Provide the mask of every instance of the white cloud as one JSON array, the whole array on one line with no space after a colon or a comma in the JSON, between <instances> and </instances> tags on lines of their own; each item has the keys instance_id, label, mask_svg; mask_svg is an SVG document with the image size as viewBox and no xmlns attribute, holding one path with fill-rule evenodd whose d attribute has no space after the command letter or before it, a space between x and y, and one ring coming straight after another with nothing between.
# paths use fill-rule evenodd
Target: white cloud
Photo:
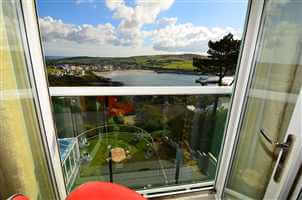
<instances>
[{"instance_id":1,"label":"white cloud","mask_svg":"<svg viewBox=\"0 0 302 200\"><path fill-rule=\"evenodd\" d=\"M116 9L118 7L123 6L121 5L125 4L124 0L106 0L106 2L105 2L108 8L112 10Z\"/></svg>"},{"instance_id":2,"label":"white cloud","mask_svg":"<svg viewBox=\"0 0 302 200\"><path fill-rule=\"evenodd\" d=\"M102 47L105 45L114 47L118 45L120 50L122 46L129 47L136 46L137 49L142 49L144 39L148 39L152 42L148 48L152 48L156 51L175 52L194 52L199 53L206 52L207 48L207 44L209 40L217 40L222 38L226 34L230 32L234 34L235 38L240 38L241 34L239 31L230 27L224 28L210 28L202 26L195 26L191 23L181 24L174 24L174 22L161 28L151 31L142 31L136 22L136 21L123 20L118 27L115 27L110 23L95 25L84 24L79 26L64 23L62 20L54 19L51 17L45 17L39 19L43 40L47 43L56 43L58 48L66 42L77 44L86 44L87 47L92 45ZM177 21L168 19L167 21ZM133 48L128 50L133 52ZM117 52L111 51L114 52L114 56Z\"/></svg>"},{"instance_id":3,"label":"white cloud","mask_svg":"<svg viewBox=\"0 0 302 200\"><path fill-rule=\"evenodd\" d=\"M113 17L122 20L117 28L118 36L122 40L122 44L133 46L137 46L143 44L143 35L141 30L144 24L148 24L155 23L156 20L160 12L164 11L170 8L174 2L174 0L136 0L136 3L134 7L127 6L124 0L106 0L106 4L109 9L113 12Z\"/></svg>"},{"instance_id":4,"label":"white cloud","mask_svg":"<svg viewBox=\"0 0 302 200\"><path fill-rule=\"evenodd\" d=\"M92 3L95 1L93 0L75 0L76 5L77 4L86 3Z\"/></svg>"},{"instance_id":5,"label":"white cloud","mask_svg":"<svg viewBox=\"0 0 302 200\"><path fill-rule=\"evenodd\" d=\"M60 20L53 19L52 17L45 17L39 19L40 26L42 33L42 34L44 41L48 42L49 41L54 41L62 39L66 39L70 33L76 30L76 27L73 25L69 24L65 24Z\"/></svg>"},{"instance_id":6,"label":"white cloud","mask_svg":"<svg viewBox=\"0 0 302 200\"><path fill-rule=\"evenodd\" d=\"M165 54L166 52L159 51L155 51L152 47L153 46L145 46L133 48L134 47L121 46L117 47L107 44L100 45L94 44L90 44L88 45L84 43L81 43L81 44L68 41L63 41L59 43L59 46L57 42L52 42L46 43L44 44L45 48L45 51L46 55L61 56L66 56L70 57L77 56L91 56L110 57L114 56L115 57L123 57L143 55L152 55Z\"/></svg>"},{"instance_id":7,"label":"white cloud","mask_svg":"<svg viewBox=\"0 0 302 200\"><path fill-rule=\"evenodd\" d=\"M126 5L125 0L106 0L106 5L113 13L113 17L120 20L119 26L114 27L110 24L101 24L96 26L86 25L77 26L70 24L64 24L61 20L48 17L40 18L41 29L43 33L43 37L45 41L63 40L72 41L79 43L90 42L88 43L109 44L117 46L139 46L143 44L144 38L144 34L141 28L146 24L156 23L155 22L158 16L161 12L170 8L174 2L174 0L136 0L135 4L133 7ZM94 2L94 0L75 0L76 3Z\"/></svg>"},{"instance_id":8,"label":"white cloud","mask_svg":"<svg viewBox=\"0 0 302 200\"><path fill-rule=\"evenodd\" d=\"M153 31L149 34L153 43L154 50L159 50L171 52L180 52L178 51L187 52L204 52L208 49L207 44L209 40L216 40L220 39L225 35L230 32L234 34L235 38L240 38L241 34L239 30L234 29L230 27L222 28L211 28L200 26L195 26L190 23L180 24L177 25L173 24Z\"/></svg>"},{"instance_id":9,"label":"white cloud","mask_svg":"<svg viewBox=\"0 0 302 200\"><path fill-rule=\"evenodd\" d=\"M112 16L120 21L116 27L109 23L96 25L86 24L80 25L68 24L59 19L55 19L51 17L44 17L39 19L43 39L49 48L51 45L52 50L60 48L71 51L72 47L77 47L77 51L82 52L78 55L86 55L86 51L92 52L92 47L95 48L95 51L104 55L111 54L111 56L117 56L123 49L127 51L122 54L132 55L139 50L142 52L162 53L163 52L191 52L199 53L206 52L207 48L207 44L209 40L217 40L221 38L226 34L230 32L234 34L235 38L241 38L240 31L230 27L210 28L202 26L197 26L190 23L178 24L176 17L157 19L160 13L170 8L173 4L175 0L136 0L135 6L128 6L124 0L106 0L106 5L112 12ZM159 24L158 29L147 31L142 28L147 24ZM96 1L94 0L75 0L80 3ZM99 52L100 46L103 51L105 47L111 52ZM148 41L148 48L144 41ZM63 45L67 45L71 48L66 47Z\"/></svg>"},{"instance_id":10,"label":"white cloud","mask_svg":"<svg viewBox=\"0 0 302 200\"><path fill-rule=\"evenodd\" d=\"M137 0L136 2L137 4L135 8L135 14L136 14L135 18L140 22L146 24L154 23L157 17L160 13L161 12L167 10L173 5L174 1L175 0L148 0L150 1L142 0Z\"/></svg>"},{"instance_id":11,"label":"white cloud","mask_svg":"<svg viewBox=\"0 0 302 200\"><path fill-rule=\"evenodd\" d=\"M169 25L175 25L177 22L178 18L177 17L167 18L165 17L160 19L156 22L160 25L166 26Z\"/></svg>"},{"instance_id":12,"label":"white cloud","mask_svg":"<svg viewBox=\"0 0 302 200\"><path fill-rule=\"evenodd\" d=\"M84 24L80 26L76 26L71 24L66 24L61 21L63 20L57 20L50 17L45 17L39 19L43 40L46 42L55 42L61 40L69 41L77 43L86 43L107 44L118 45L120 44L117 38L116 32L114 27L109 23L97 25L95 26L87 24Z\"/></svg>"}]
</instances>

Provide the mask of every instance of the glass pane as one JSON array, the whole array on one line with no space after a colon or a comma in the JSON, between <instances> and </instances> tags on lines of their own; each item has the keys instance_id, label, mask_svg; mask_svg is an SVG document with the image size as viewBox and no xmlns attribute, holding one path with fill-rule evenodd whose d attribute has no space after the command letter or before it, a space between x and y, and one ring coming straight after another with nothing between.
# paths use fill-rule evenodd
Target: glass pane
<instances>
[{"instance_id":1,"label":"glass pane","mask_svg":"<svg viewBox=\"0 0 302 200\"><path fill-rule=\"evenodd\" d=\"M22 26L22 21L18 18L17 9L20 5L13 1L2 0L0 3L0 121L0 199L6 199L17 193L22 193L32 199L55 199L53 188L49 174L48 168L42 143L40 136L40 130L34 103L34 100L27 70L28 66L24 55L26 50L24 49L21 35L20 26Z\"/></svg>"},{"instance_id":2,"label":"glass pane","mask_svg":"<svg viewBox=\"0 0 302 200\"><path fill-rule=\"evenodd\" d=\"M206 67L196 64L193 59L209 60L208 44L209 40L218 41L231 32L236 40L241 38L247 6L247 0L235 1L210 1L198 0L194 1L172 0L120 0L116 1L112 0L97 1L91 0L80 0L48 1L38 0L39 19L45 52L48 75L48 79L51 86L198 86L208 80L213 84L219 80L220 76L226 76L225 81L232 80L235 70L237 58L230 66L229 59L223 66L228 69L221 70L222 65L217 66L213 71L213 66ZM239 53L239 44L236 48Z\"/></svg>"},{"instance_id":3,"label":"glass pane","mask_svg":"<svg viewBox=\"0 0 302 200\"><path fill-rule=\"evenodd\" d=\"M258 45L259 50L256 52L255 65L255 70L252 79L252 83L248 95L248 100L241 129L239 142L227 187L227 191L234 196L242 195L256 199L261 199L263 198L275 164L277 152L259 133L262 128L274 141L282 141L287 130L301 87L302 80L301 55L301 37L302 33L301 24L301 13L302 5L300 1L289 0L285 1L271 0L266 3L264 14L263 32Z\"/></svg>"},{"instance_id":4,"label":"glass pane","mask_svg":"<svg viewBox=\"0 0 302 200\"><path fill-rule=\"evenodd\" d=\"M182 184L187 184L213 180L214 178L228 110L230 97L226 95L193 95L191 96L127 96L69 97L53 97L54 114L59 138L61 157L65 168L73 173L67 176L77 177L67 182L68 188L71 189L87 181L112 181L136 189L147 189ZM71 166L63 160L72 155L71 149L76 150L78 161L76 166Z\"/></svg>"}]
</instances>

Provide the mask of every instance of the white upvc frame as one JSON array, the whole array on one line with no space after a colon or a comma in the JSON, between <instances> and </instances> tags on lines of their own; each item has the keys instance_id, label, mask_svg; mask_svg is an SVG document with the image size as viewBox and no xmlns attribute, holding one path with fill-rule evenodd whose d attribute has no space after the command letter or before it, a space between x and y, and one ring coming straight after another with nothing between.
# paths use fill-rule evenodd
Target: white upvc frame
<instances>
[{"instance_id":1,"label":"white upvc frame","mask_svg":"<svg viewBox=\"0 0 302 200\"><path fill-rule=\"evenodd\" d=\"M292 200L301 200L301 197L302 193L301 194L302 188L302 177L301 175L298 177L296 177L297 181L295 185L294 183L294 187L295 187L290 197L290 198L287 199ZM298 199L299 197L300 199Z\"/></svg>"},{"instance_id":2,"label":"white upvc frame","mask_svg":"<svg viewBox=\"0 0 302 200\"><path fill-rule=\"evenodd\" d=\"M216 94L220 95L225 94L232 94L232 86L201 86L197 87L195 86L191 87L185 86L187 87L49 87L51 97L52 96L101 96L99 95L106 96L123 96L127 95L131 96L140 95L207 95Z\"/></svg>"},{"instance_id":3,"label":"white upvc frame","mask_svg":"<svg viewBox=\"0 0 302 200\"><path fill-rule=\"evenodd\" d=\"M45 140L47 142L50 154L49 160L50 159L56 184L57 186L57 191L59 195L59 199L66 199L66 188L62 170L55 128L50 101L50 96L112 96L135 95L204 95L215 94L226 95L231 94L233 88L229 86L219 87L216 86L196 87L52 87L48 88L44 61L43 58L43 51L41 44L37 19L36 11L33 5L34 1L21 0L23 13L25 20L25 25L30 53L32 60L33 69L35 80L35 84L37 88L37 94L39 101L42 118L42 122L45 128L46 136ZM147 197L154 197L192 192L209 190L213 189L214 181L195 183L176 186L171 186L146 190L137 191Z\"/></svg>"},{"instance_id":4,"label":"white upvc frame","mask_svg":"<svg viewBox=\"0 0 302 200\"><path fill-rule=\"evenodd\" d=\"M279 153L278 158L275 165L266 190L265 192L264 199L287 199L296 177L302 164L302 138L301 134L302 130L301 120L302 112L302 89L300 89L300 92L296 101L295 100L295 105L284 139L280 142L286 142L287 138L291 135L293 137L293 141L290 145L290 149L282 168L279 182L274 180L274 176L277 172L281 157L284 150ZM295 193L291 194L295 196Z\"/></svg>"},{"instance_id":5,"label":"white upvc frame","mask_svg":"<svg viewBox=\"0 0 302 200\"><path fill-rule=\"evenodd\" d=\"M188 184L173 186L160 187L158 188L143 190L136 191L145 197L148 198L160 197L164 196L171 195L183 194L192 192L209 191L213 189L214 189L214 181L205 181L207 182L202 182L194 184Z\"/></svg>"},{"instance_id":6,"label":"white upvc frame","mask_svg":"<svg viewBox=\"0 0 302 200\"><path fill-rule=\"evenodd\" d=\"M246 30L243 38L244 44L241 52L239 65L236 78L234 91L232 99L232 102L228 118L228 122L226 123L224 143L220 153L219 166L217 171L215 184L216 194L216 199L222 199L224 190L230 170L238 138L241 121L242 112L245 107L247 93L251 76L253 70L253 66L254 54L256 50L257 45L257 41L259 37L261 24L261 19L265 3L265 0L259 0L255 1L251 0L249 2L249 7L246 19Z\"/></svg>"},{"instance_id":7,"label":"white upvc frame","mask_svg":"<svg viewBox=\"0 0 302 200\"><path fill-rule=\"evenodd\" d=\"M32 5L35 1L21 0L22 4L30 52L33 66L35 79L42 116L46 134L46 139L49 148L52 167L55 178L60 199L65 199L66 195L66 189L63 176L57 141L55 128L50 101L50 96L112 96L135 95L188 95L231 94L233 87L218 87L214 86L198 87L50 87L48 92L48 85L46 77L45 66L43 58L43 51L40 39L37 14L35 9ZM241 55L240 65L236 82L237 87L232 102L232 107L226 129L223 150L221 150L219 162L220 163L215 182L208 182L160 188L150 190L137 191L149 197L161 196L169 194L175 194L212 189L215 187L218 199L222 197L223 189L227 179L228 170L232 159L233 150L236 143L236 136L239 125L241 112L243 108L245 96L247 89L252 63L253 54L256 46L264 0L260 0L254 1L250 0L248 12L248 20L246 25L248 28L245 34L243 51ZM149 193L159 193L153 195Z\"/></svg>"},{"instance_id":8,"label":"white upvc frame","mask_svg":"<svg viewBox=\"0 0 302 200\"><path fill-rule=\"evenodd\" d=\"M31 63L32 68L34 77L31 78L34 79L33 87L36 89L35 94L38 101L36 106L41 115L39 115L42 134L43 139L46 143L48 150L48 154L49 168L50 172L53 177L54 188L58 199L65 199L67 194L62 170L58 144L56 138L56 132L52 112L48 87L44 65L44 61L41 44L38 24L35 5L35 1L23 0L17 0L20 1L21 10L20 14L24 16L25 33L27 41L27 45L29 52L28 56Z\"/></svg>"}]
</instances>

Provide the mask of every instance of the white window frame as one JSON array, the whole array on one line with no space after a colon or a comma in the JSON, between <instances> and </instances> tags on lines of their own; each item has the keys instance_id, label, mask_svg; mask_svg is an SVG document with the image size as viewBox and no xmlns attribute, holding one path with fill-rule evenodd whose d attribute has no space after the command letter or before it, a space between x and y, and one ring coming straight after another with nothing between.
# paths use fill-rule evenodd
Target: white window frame
<instances>
[{"instance_id":1,"label":"white window frame","mask_svg":"<svg viewBox=\"0 0 302 200\"><path fill-rule=\"evenodd\" d=\"M52 96L108 96L141 95L191 95L232 94L233 88L229 86L212 86L160 87L48 87L47 77L40 37L38 21L38 17L34 6L35 0L20 0L24 17L26 33L34 73L37 96L38 97L46 135L45 139L48 145L53 172L60 200L65 199L67 194L62 169L62 164L60 159L55 126L52 113L52 108L50 98ZM249 0L246 24L247 29L243 36L244 46L240 58L237 71L236 90L232 98L232 104L226 125L224 144L221 149L218 168L216 170L216 176L215 181L203 182L192 184L164 187L137 191L147 197L152 197L215 189L217 191L216 198L221 199L229 171L230 164L233 158L234 148L236 145L238 127L240 120L240 115L243 108L245 96L251 71L251 65L256 46L264 0L259 0L255 1Z\"/></svg>"},{"instance_id":2,"label":"white window frame","mask_svg":"<svg viewBox=\"0 0 302 200\"><path fill-rule=\"evenodd\" d=\"M27 43L27 47L29 52L27 56L28 58L28 62L31 62L34 83L32 85L35 90L34 94L37 100L36 105L39 115L40 123L43 134L42 135L43 139L46 143L46 147L48 150L47 154L48 158L50 172L53 177L53 185L56 187L55 190L58 199L65 199L67 195L64 177L63 178L63 173L62 164L59 153L59 147L56 138L56 131L53 118L47 81L46 77L46 73L44 67L44 59L43 57L39 31L38 27L36 9L34 0L14 0L20 2L20 8L19 15L24 18L24 24L25 28L24 33L24 38Z\"/></svg>"},{"instance_id":3,"label":"white window frame","mask_svg":"<svg viewBox=\"0 0 302 200\"><path fill-rule=\"evenodd\" d=\"M23 2L19 0L13 0L16 5L16 11L18 16L20 32L21 34L22 43L24 50L25 61L27 66L28 73L31 89L25 89L18 91L7 91L7 96L4 91L4 98L10 98L14 92L16 93L16 97L25 98L33 98L36 111L36 115L38 120L41 139L41 142L44 148L43 151L47 160L49 177L52 185L50 190L54 190L55 198L61 198L67 196L63 193L60 193L57 189L58 185L57 178L60 173L59 169L56 173L53 167L53 163L59 162L54 158L52 159L48 140L46 136L47 136L47 132L44 121L43 116L39 102L38 88L34 80L35 75L33 69L34 63L33 65L34 60L33 60L30 52L31 48L29 45L30 41L29 42L27 28L23 6ZM51 153L55 156L55 151ZM54 145L57 143L51 143Z\"/></svg>"},{"instance_id":4,"label":"white window frame","mask_svg":"<svg viewBox=\"0 0 302 200\"><path fill-rule=\"evenodd\" d=\"M234 93L233 93L231 106L228 118L229 121L226 123L224 143L221 150L219 162L216 179L215 185L216 193L216 199L223 199L223 196L230 172L232 163L234 159L237 143L239 139L239 133L242 120L242 115L246 105L247 95L248 90L250 85L251 77L254 68L253 64L254 60L254 55L256 51L257 47L257 42L260 37L261 31L262 16L266 0L259 0L255 1L251 0L249 2L249 7L246 19L246 31L243 37L244 43L239 64L239 67L237 67L237 78L235 84ZM248 197L244 197L238 193L238 195L235 194L239 199L244 198L248 199Z\"/></svg>"},{"instance_id":5,"label":"white window frame","mask_svg":"<svg viewBox=\"0 0 302 200\"><path fill-rule=\"evenodd\" d=\"M185 87L49 87L51 97L52 96L62 96L66 97L71 96L133 96L140 95L138 96L145 95L200 95L221 94L219 95L226 94L232 94L232 87L228 86L203 86L198 87L194 86L193 87L187 86Z\"/></svg>"}]
</instances>

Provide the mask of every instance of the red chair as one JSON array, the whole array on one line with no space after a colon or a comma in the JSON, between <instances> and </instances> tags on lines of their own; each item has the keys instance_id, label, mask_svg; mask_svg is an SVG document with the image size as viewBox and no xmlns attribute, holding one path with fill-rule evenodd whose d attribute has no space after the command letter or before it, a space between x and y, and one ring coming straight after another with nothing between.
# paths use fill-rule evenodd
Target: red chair
<instances>
[{"instance_id":1,"label":"red chair","mask_svg":"<svg viewBox=\"0 0 302 200\"><path fill-rule=\"evenodd\" d=\"M106 182L89 182L80 186L70 193L66 200L147 200L139 194L134 191L120 185L110 183Z\"/></svg>"}]
</instances>

